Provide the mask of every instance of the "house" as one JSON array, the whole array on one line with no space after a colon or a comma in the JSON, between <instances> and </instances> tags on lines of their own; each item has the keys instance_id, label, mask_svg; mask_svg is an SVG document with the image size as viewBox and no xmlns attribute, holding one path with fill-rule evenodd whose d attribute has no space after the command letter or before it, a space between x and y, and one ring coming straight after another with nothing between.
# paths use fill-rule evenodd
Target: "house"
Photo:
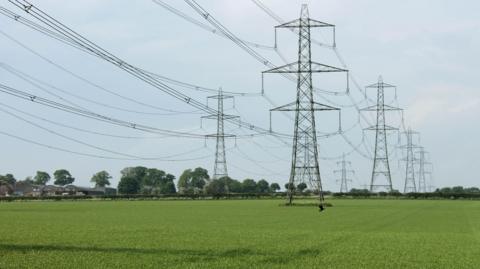
<instances>
[{"instance_id":1,"label":"house","mask_svg":"<svg viewBox=\"0 0 480 269\"><path fill-rule=\"evenodd\" d=\"M42 186L40 190L39 191L41 196L59 196L64 194L65 192L64 188L59 186L51 185L45 185L47 186Z\"/></svg>"},{"instance_id":2,"label":"house","mask_svg":"<svg viewBox=\"0 0 480 269\"><path fill-rule=\"evenodd\" d=\"M88 187L82 187L73 185L69 185L64 187L64 191L70 195L80 195L95 196L112 195L116 195L117 192L116 189L107 187L96 187L92 188Z\"/></svg>"},{"instance_id":3,"label":"house","mask_svg":"<svg viewBox=\"0 0 480 269\"><path fill-rule=\"evenodd\" d=\"M48 196L83 196L81 195L92 196L115 195L117 194L116 188L102 187L96 187L92 188L88 187L83 187L72 185L62 186L48 185L44 186L31 184L30 182L25 182L17 182L13 188L10 186L0 186L0 196L7 196L12 193L15 196L25 196L29 197Z\"/></svg>"},{"instance_id":4,"label":"house","mask_svg":"<svg viewBox=\"0 0 480 269\"><path fill-rule=\"evenodd\" d=\"M0 197L6 197L10 196L13 191L13 189L11 185L0 185Z\"/></svg>"},{"instance_id":5,"label":"house","mask_svg":"<svg viewBox=\"0 0 480 269\"><path fill-rule=\"evenodd\" d=\"M41 196L40 189L44 187L43 186L35 185L29 182L25 181L19 181L15 183L13 191L13 195L16 196Z\"/></svg>"}]
</instances>

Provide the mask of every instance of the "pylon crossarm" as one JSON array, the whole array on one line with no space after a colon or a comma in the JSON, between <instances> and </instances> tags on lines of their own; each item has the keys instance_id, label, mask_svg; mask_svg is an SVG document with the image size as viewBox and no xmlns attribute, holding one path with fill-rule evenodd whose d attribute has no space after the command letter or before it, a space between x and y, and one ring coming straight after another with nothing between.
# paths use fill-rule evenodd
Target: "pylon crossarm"
<instances>
[{"instance_id":1,"label":"pylon crossarm","mask_svg":"<svg viewBox=\"0 0 480 269\"><path fill-rule=\"evenodd\" d=\"M297 109L297 102L293 102L288 104L269 110L273 112L276 111L327 111L341 111L339 110L341 109L330 106L324 104L316 103L318 102L313 102L313 107L309 107L311 103L299 103L305 105L300 105Z\"/></svg>"},{"instance_id":2,"label":"pylon crossarm","mask_svg":"<svg viewBox=\"0 0 480 269\"><path fill-rule=\"evenodd\" d=\"M239 116L233 115L228 115L225 114L223 115L222 116L224 120L239 118ZM202 116L201 119L217 119L218 117L218 115L209 115L205 116Z\"/></svg>"},{"instance_id":3,"label":"pylon crossarm","mask_svg":"<svg viewBox=\"0 0 480 269\"><path fill-rule=\"evenodd\" d=\"M388 105L384 105L384 110L389 111L403 111L403 109L401 108L395 107Z\"/></svg>"},{"instance_id":4,"label":"pylon crossarm","mask_svg":"<svg viewBox=\"0 0 480 269\"><path fill-rule=\"evenodd\" d=\"M274 28L300 28L301 26L306 27L304 26L311 27L335 27L335 25L327 23L312 19L308 18L308 19L304 21L303 19L298 19L279 25Z\"/></svg>"},{"instance_id":5,"label":"pylon crossarm","mask_svg":"<svg viewBox=\"0 0 480 269\"><path fill-rule=\"evenodd\" d=\"M227 134L220 135L216 134L208 134L210 135L205 135L206 138L220 138L218 137L225 138L235 138L236 136L237 135Z\"/></svg>"},{"instance_id":6,"label":"pylon crossarm","mask_svg":"<svg viewBox=\"0 0 480 269\"><path fill-rule=\"evenodd\" d=\"M318 63L314 62L311 62L309 67L305 69L298 70L298 62L288 64L278 67L265 71L261 72L264 73L317 73L321 73L342 72L348 72L348 70L328 65Z\"/></svg>"},{"instance_id":7,"label":"pylon crossarm","mask_svg":"<svg viewBox=\"0 0 480 269\"><path fill-rule=\"evenodd\" d=\"M236 98L232 95L225 95L221 94L223 95L216 95L206 97L209 99L231 99Z\"/></svg>"},{"instance_id":8,"label":"pylon crossarm","mask_svg":"<svg viewBox=\"0 0 480 269\"><path fill-rule=\"evenodd\" d=\"M377 111L381 110L386 111L401 111L404 109L400 108L387 105L382 106L384 107L379 107L378 105L374 105L364 108L360 109L360 111Z\"/></svg>"},{"instance_id":9,"label":"pylon crossarm","mask_svg":"<svg viewBox=\"0 0 480 269\"><path fill-rule=\"evenodd\" d=\"M396 88L396 86L382 82L378 83L377 83L364 87L367 88Z\"/></svg>"},{"instance_id":10,"label":"pylon crossarm","mask_svg":"<svg viewBox=\"0 0 480 269\"><path fill-rule=\"evenodd\" d=\"M406 149L413 148L411 149L421 148L421 146L416 145L413 144L409 145L402 145L397 148Z\"/></svg>"},{"instance_id":11,"label":"pylon crossarm","mask_svg":"<svg viewBox=\"0 0 480 269\"><path fill-rule=\"evenodd\" d=\"M380 127L375 125L376 126L372 126L365 128L364 129L364 130L375 131L379 130L379 129L387 131L394 131L398 130L398 128L386 125L384 127Z\"/></svg>"}]
</instances>

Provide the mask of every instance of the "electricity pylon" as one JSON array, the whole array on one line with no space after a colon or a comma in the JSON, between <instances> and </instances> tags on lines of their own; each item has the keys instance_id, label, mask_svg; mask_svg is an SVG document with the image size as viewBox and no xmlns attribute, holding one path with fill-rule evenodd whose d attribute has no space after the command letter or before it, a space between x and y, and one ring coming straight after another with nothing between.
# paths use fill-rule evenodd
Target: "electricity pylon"
<instances>
[{"instance_id":1,"label":"electricity pylon","mask_svg":"<svg viewBox=\"0 0 480 269\"><path fill-rule=\"evenodd\" d=\"M406 149L406 158L401 159L406 162L406 171L405 178L404 193L417 192L415 177L415 170L414 163L419 160L415 158L414 152L414 148L415 149L419 148L419 146L413 143L413 136L420 133L413 131L409 128L404 134L406 134L407 144L400 147Z\"/></svg>"},{"instance_id":2,"label":"electricity pylon","mask_svg":"<svg viewBox=\"0 0 480 269\"><path fill-rule=\"evenodd\" d=\"M419 155L418 162L419 166L418 179L418 192L424 193L428 191L427 186L426 180L426 176L427 174L431 174L431 172L426 170L426 165L431 165L431 163L426 161L426 155L428 154L427 150L426 152L422 146L419 151L416 153Z\"/></svg>"},{"instance_id":3,"label":"electricity pylon","mask_svg":"<svg viewBox=\"0 0 480 269\"><path fill-rule=\"evenodd\" d=\"M366 87L366 89L371 88L377 89L377 104L363 109L362 111L376 111L376 125L368 127L364 130L370 130L376 132L374 157L372 173L370 187L370 191L373 192L378 189L385 189L389 191L393 190L387 143L387 131L393 131L398 129L387 125L386 122L385 111L392 111L400 110L402 109L385 104L385 88L397 88L394 86L383 82L383 78L380 76L377 83Z\"/></svg>"},{"instance_id":4,"label":"electricity pylon","mask_svg":"<svg viewBox=\"0 0 480 269\"><path fill-rule=\"evenodd\" d=\"M230 95L224 95L221 87L217 95L207 97L207 105L208 103L208 99L212 99L217 100L217 112L218 113L200 117L203 119L215 119L217 122L217 130L216 134L206 135L206 138L215 138L216 140L215 162L214 167L214 171L212 179L217 179L228 176L227 164L225 148L225 138L235 138L235 135L229 134L225 134L224 129L224 120L237 118L240 116L230 115L224 114L224 99L233 99L234 97Z\"/></svg>"},{"instance_id":5,"label":"electricity pylon","mask_svg":"<svg viewBox=\"0 0 480 269\"><path fill-rule=\"evenodd\" d=\"M322 207L324 202L318 158L318 152L315 119L315 111L339 111L339 109L334 107L318 103L314 101L313 92L312 73L333 72L348 72L346 70L314 62L311 59L311 28L322 27L334 27L334 25L310 19L307 5L303 4L301 10L301 14L299 19L279 25L274 29L281 28L298 28L299 42L298 57L298 61L263 72L263 73L290 73L297 74L297 88L296 101L289 104L272 109L271 111L291 111L295 112L295 121L291 171L289 181L289 186L295 186L300 183L308 183L319 195L319 202ZM288 204L292 203L294 192L294 188L287 188L288 200Z\"/></svg>"},{"instance_id":6,"label":"electricity pylon","mask_svg":"<svg viewBox=\"0 0 480 269\"><path fill-rule=\"evenodd\" d=\"M341 178L337 181L340 181L341 184L340 189L340 193L345 193L349 192L348 183L353 181L350 179L348 179L348 174L350 173L354 174L355 172L353 170L349 170L347 169L347 165L350 165L351 167L351 162L345 160L345 154L343 154L342 159L342 161L337 162L337 165L341 165L341 169L339 170L334 170L334 173L339 173L341 174Z\"/></svg>"}]
</instances>

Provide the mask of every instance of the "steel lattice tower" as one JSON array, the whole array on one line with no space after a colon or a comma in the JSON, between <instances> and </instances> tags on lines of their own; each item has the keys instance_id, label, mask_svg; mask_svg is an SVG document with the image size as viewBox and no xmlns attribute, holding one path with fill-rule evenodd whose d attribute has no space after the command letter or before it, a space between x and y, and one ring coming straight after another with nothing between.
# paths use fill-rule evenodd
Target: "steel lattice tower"
<instances>
[{"instance_id":1,"label":"steel lattice tower","mask_svg":"<svg viewBox=\"0 0 480 269\"><path fill-rule=\"evenodd\" d=\"M353 170L349 170L347 169L347 165L351 165L351 162L345 160L345 154L343 154L342 159L342 161L336 163L341 165L341 169L339 170L334 170L334 173L340 173L341 175L340 181L341 185L340 189L340 193L345 193L349 192L348 183L353 181L347 178L349 173L354 173L354 171Z\"/></svg>"},{"instance_id":2,"label":"steel lattice tower","mask_svg":"<svg viewBox=\"0 0 480 269\"><path fill-rule=\"evenodd\" d=\"M393 190L389 160L387 138L387 132L389 131L398 130L396 128L386 125L386 121L385 112L387 111L402 110L399 108L393 107L385 104L385 88L397 88L394 86L383 82L383 78L380 76L377 83L366 87L367 89L372 88L377 89L377 104L361 110L364 111L376 111L376 125L366 128L366 130L376 131L374 159L370 187L370 191L373 192L378 189L385 189L389 191Z\"/></svg>"},{"instance_id":3,"label":"steel lattice tower","mask_svg":"<svg viewBox=\"0 0 480 269\"><path fill-rule=\"evenodd\" d=\"M214 171L212 179L217 179L228 176L227 164L225 148L225 138L235 138L235 135L225 134L224 129L224 120L229 119L238 118L238 116L224 114L224 99L232 99L235 97L228 95L224 95L221 87L218 95L210 96L207 98L217 100L217 114L207 115L209 116L203 116L202 119L215 119L217 122L217 130L216 134L207 135L206 138L215 138L216 140L215 162L214 167Z\"/></svg>"},{"instance_id":4,"label":"steel lattice tower","mask_svg":"<svg viewBox=\"0 0 480 269\"><path fill-rule=\"evenodd\" d=\"M418 179L418 192L420 192L424 193L428 191L427 189L426 176L427 174L431 174L431 172L427 171L425 166L427 165L431 165L431 163L426 161L426 155L428 154L427 150L426 152L422 146L418 152L417 152L419 156L418 161L419 166Z\"/></svg>"},{"instance_id":5,"label":"steel lattice tower","mask_svg":"<svg viewBox=\"0 0 480 269\"><path fill-rule=\"evenodd\" d=\"M407 144L401 147L406 149L406 158L401 159L406 162L406 171L405 178L404 193L417 192L417 188L415 178L415 163L419 159L415 159L414 150L415 149L420 147L414 144L413 143L413 136L420 133L413 131L409 128L405 133L407 141Z\"/></svg>"},{"instance_id":6,"label":"steel lattice tower","mask_svg":"<svg viewBox=\"0 0 480 269\"><path fill-rule=\"evenodd\" d=\"M346 70L318 63L312 62L311 58L311 39L310 30L314 27L334 27L334 25L310 19L307 5L302 5L300 19L285 23L275 28L297 28L299 40L298 55L298 61L263 72L264 73L290 73L297 74L297 90L296 101L286 105L272 109L271 111L291 111L295 112L295 121L291 171L289 182L289 186L305 183L309 184L319 195L320 205L323 205L323 196L320 172L319 168L317 140L315 122L315 111L339 111L339 109L327 105L316 103L313 96L312 73L329 72L348 72ZM292 203L294 192L293 188L288 188L288 204Z\"/></svg>"}]
</instances>

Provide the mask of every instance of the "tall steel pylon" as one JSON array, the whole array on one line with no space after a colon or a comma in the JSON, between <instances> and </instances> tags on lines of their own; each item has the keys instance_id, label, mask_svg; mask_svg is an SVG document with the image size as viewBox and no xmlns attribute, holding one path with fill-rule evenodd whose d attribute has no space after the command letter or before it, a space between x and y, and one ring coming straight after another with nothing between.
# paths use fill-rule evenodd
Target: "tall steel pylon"
<instances>
[{"instance_id":1,"label":"tall steel pylon","mask_svg":"<svg viewBox=\"0 0 480 269\"><path fill-rule=\"evenodd\" d=\"M342 161L337 162L337 165L341 165L341 169L339 170L334 170L334 173L339 173L341 174L341 178L337 181L340 181L341 184L340 189L340 193L345 193L349 192L348 183L348 182L352 182L352 180L348 178L348 174L351 173L356 173L352 170L347 169L347 165L350 165L351 167L351 162L345 160L345 154L343 154L342 159Z\"/></svg>"},{"instance_id":2,"label":"tall steel pylon","mask_svg":"<svg viewBox=\"0 0 480 269\"><path fill-rule=\"evenodd\" d=\"M419 146L413 143L413 136L420 133L411 130L409 127L405 133L407 144L400 147L406 149L406 158L401 159L406 162L405 184L404 185L404 193L417 192L417 189L415 175L415 166L414 164L419 160L415 158L414 149L419 148Z\"/></svg>"},{"instance_id":3,"label":"tall steel pylon","mask_svg":"<svg viewBox=\"0 0 480 269\"><path fill-rule=\"evenodd\" d=\"M426 152L422 146L419 151L416 153L419 155L418 160L419 169L418 174L418 192L424 193L429 191L427 185L426 175L431 173L432 172L426 170L426 165L431 165L431 163L426 161L426 155L428 154L427 150Z\"/></svg>"},{"instance_id":4,"label":"tall steel pylon","mask_svg":"<svg viewBox=\"0 0 480 269\"><path fill-rule=\"evenodd\" d=\"M368 86L365 88L373 88L377 89L377 104L363 109L362 111L376 111L376 125L366 128L366 130L376 131L374 158L370 187L370 191L373 192L379 189L386 189L388 192L393 190L389 160L387 138L387 131L398 130L396 128L386 125L385 111L389 111L402 110L399 108L391 106L385 104L385 88L393 88L396 90L395 86L383 82L383 78L380 76L377 83Z\"/></svg>"},{"instance_id":5,"label":"tall steel pylon","mask_svg":"<svg viewBox=\"0 0 480 269\"><path fill-rule=\"evenodd\" d=\"M206 136L206 138L215 138L216 140L215 162L214 167L214 171L212 179L217 179L228 176L227 164L225 146L225 138L235 138L235 135L225 134L224 129L224 120L229 119L238 118L238 116L224 114L224 99L233 99L234 97L230 95L224 95L221 87L217 95L207 97L207 105L208 103L208 99L212 99L217 100L217 114L208 115L201 118L204 119L215 119L217 122L217 130L216 134L211 134Z\"/></svg>"},{"instance_id":6,"label":"tall steel pylon","mask_svg":"<svg viewBox=\"0 0 480 269\"><path fill-rule=\"evenodd\" d=\"M275 30L279 28L298 28L299 45L298 50L298 61L263 72L262 77L264 73L290 73L297 74L297 90L296 101L289 104L272 109L271 111L291 111L295 112L295 121L292 158L291 171L289 181L289 186L295 186L300 183L308 183L319 195L319 202L322 207L324 202L318 158L318 152L315 119L315 111L340 111L338 108L318 103L314 101L313 92L312 73L331 72L347 72L347 70L342 69L318 63L312 62L311 58L311 40L310 29L316 27L335 27L334 25L310 19L307 5L302 5L300 18L275 27ZM287 188L288 204L292 203L294 192L294 188Z\"/></svg>"}]
</instances>

